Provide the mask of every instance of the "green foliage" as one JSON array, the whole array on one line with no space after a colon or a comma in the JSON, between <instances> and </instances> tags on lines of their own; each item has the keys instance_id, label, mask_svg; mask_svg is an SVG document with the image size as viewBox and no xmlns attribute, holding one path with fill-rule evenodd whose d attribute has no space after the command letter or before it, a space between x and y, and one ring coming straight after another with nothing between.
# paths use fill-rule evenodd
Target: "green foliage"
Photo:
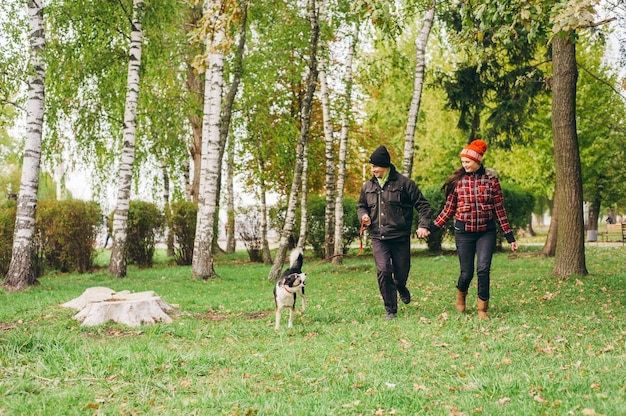
<instances>
[{"instance_id":1,"label":"green foliage","mask_svg":"<svg viewBox=\"0 0 626 416\"><path fill-rule=\"evenodd\" d=\"M386 322L376 282L374 262L370 256L347 257L342 265L322 264L310 271L307 283L307 310L296 312L293 330L285 327L274 331L273 281L267 281L268 265L246 262L244 253L217 257L216 268L220 278L207 281L189 278L189 267L173 267L162 264L150 269L129 268L129 279L120 280L105 273L43 277L40 285L19 293L0 292L0 339L2 410L7 415L55 416L59 413L77 415L161 414L166 415L417 415L620 415L626 413L624 378L626 334L622 328L626 250L591 246L587 250L590 275L579 279L557 279L552 276L553 259L543 258L523 245L519 256L497 252L493 259L490 322L481 322L476 319L475 282L470 290L467 314L457 314L454 305L457 258L451 255L428 256L416 254L408 284L414 299L410 305L400 304L398 318ZM112 323L94 327L82 326L72 318L76 311L58 307L94 285L136 292L149 288L178 309L173 322L132 328Z\"/></svg>"},{"instance_id":2,"label":"green foliage","mask_svg":"<svg viewBox=\"0 0 626 416\"><path fill-rule=\"evenodd\" d=\"M168 219L168 223L169 231L174 239L174 244L175 260L178 265L192 265L198 207L195 203L187 201L181 201L171 204L171 213Z\"/></svg>"},{"instance_id":3,"label":"green foliage","mask_svg":"<svg viewBox=\"0 0 626 416\"><path fill-rule=\"evenodd\" d=\"M141 267L151 267L153 263L153 258L158 234L161 232L165 223L165 218L163 214L155 204L142 201L131 201L128 216L127 251L127 258L130 263L135 263Z\"/></svg>"},{"instance_id":4,"label":"green foliage","mask_svg":"<svg viewBox=\"0 0 626 416\"><path fill-rule=\"evenodd\" d=\"M39 242L40 255L45 259L46 266L62 272L76 271L80 273L86 273L92 270L95 253L94 247L97 234L101 224L102 214L97 204L93 202L67 200L65 201L41 201L38 205L36 216L36 229Z\"/></svg>"},{"instance_id":5,"label":"green foliage","mask_svg":"<svg viewBox=\"0 0 626 416\"><path fill-rule=\"evenodd\" d=\"M422 193L429 202L432 209L432 220L434 220L444 207L446 201L445 196L439 187L431 186L426 188L422 189ZM428 248L430 252L441 252L442 248L442 242L445 236L453 234L453 222L449 221L440 229L430 234L426 240ZM419 215L414 215L413 222L412 232L416 231L419 220Z\"/></svg>"},{"instance_id":6,"label":"green foliage","mask_svg":"<svg viewBox=\"0 0 626 416\"><path fill-rule=\"evenodd\" d=\"M525 190L519 185L506 183L508 184L501 184L506 212L511 227L514 232L522 229L526 229L531 222L532 213L535 205L535 199L531 192ZM501 247L503 237L498 226L498 242Z\"/></svg>"},{"instance_id":7,"label":"green foliage","mask_svg":"<svg viewBox=\"0 0 626 416\"><path fill-rule=\"evenodd\" d=\"M307 203L307 243L311 245L316 257L321 258L325 258L325 247L326 243L325 236L325 213L326 203L325 198L318 195L311 195ZM360 226L356 212L357 210L357 201L351 198L345 197L343 203L343 254L347 253L348 248L359 234Z\"/></svg>"},{"instance_id":8,"label":"green foliage","mask_svg":"<svg viewBox=\"0 0 626 416\"><path fill-rule=\"evenodd\" d=\"M11 261L14 229L16 216L16 208L17 202L13 200L9 200L0 204L0 276L5 276L8 271Z\"/></svg>"}]
</instances>

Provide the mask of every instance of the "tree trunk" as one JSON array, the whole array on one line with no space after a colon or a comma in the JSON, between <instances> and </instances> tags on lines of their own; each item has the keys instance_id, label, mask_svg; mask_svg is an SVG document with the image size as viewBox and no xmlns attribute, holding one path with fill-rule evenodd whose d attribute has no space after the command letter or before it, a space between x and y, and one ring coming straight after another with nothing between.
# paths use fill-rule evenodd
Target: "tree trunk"
<instances>
[{"instance_id":1,"label":"tree trunk","mask_svg":"<svg viewBox=\"0 0 626 416\"><path fill-rule=\"evenodd\" d=\"M410 106L407 125L405 133L405 145L404 150L403 173L406 177L411 177L414 157L414 144L415 130L421 102L421 98L423 86L425 65L425 52L428 39L434 18L436 0L432 4L425 14L422 28L420 34L415 41L416 53L416 63L414 85L414 90Z\"/></svg>"},{"instance_id":2,"label":"tree trunk","mask_svg":"<svg viewBox=\"0 0 626 416\"><path fill-rule=\"evenodd\" d=\"M169 176L166 165L163 163L162 170L163 179L164 187L163 185L164 193L163 197L164 205L164 211L168 218L171 216L170 193L170 183ZM167 256L172 257L175 255L174 242L174 237L169 226L166 225L165 230L164 228L167 251Z\"/></svg>"},{"instance_id":3,"label":"tree trunk","mask_svg":"<svg viewBox=\"0 0 626 416\"><path fill-rule=\"evenodd\" d=\"M136 131L136 117L138 101L142 45L143 37L142 24L144 9L144 0L134 0L133 7L133 17L131 27L131 40L129 57L127 87L123 131L123 139L122 154L118 176L118 190L116 207L113 220L113 243L109 268L109 273L116 277L126 277L126 262L128 219L133 171Z\"/></svg>"},{"instance_id":4,"label":"tree trunk","mask_svg":"<svg viewBox=\"0 0 626 416\"><path fill-rule=\"evenodd\" d=\"M273 265L267 279L274 280L279 278L286 255L289 239L295 220L295 214L300 183L302 174L303 162L304 146L308 139L310 127L310 122L313 100L316 87L318 74L317 65L317 51L319 35L319 25L316 8L316 0L308 0L308 10L311 27L309 67L309 72L306 85L306 94L303 103L301 128L296 147L296 160L285 222L280 238L279 246L276 253Z\"/></svg>"},{"instance_id":5,"label":"tree trunk","mask_svg":"<svg viewBox=\"0 0 626 416\"><path fill-rule=\"evenodd\" d=\"M298 241L297 246L304 250L306 244L307 226L307 207L308 185L307 187L308 179L308 143L305 141L302 160L301 193L301 207L300 232Z\"/></svg>"},{"instance_id":6,"label":"tree trunk","mask_svg":"<svg viewBox=\"0 0 626 416\"><path fill-rule=\"evenodd\" d=\"M267 205L266 196L266 188L263 175L259 175L259 184L260 192L259 190L261 217L261 225L262 251L263 262L266 266L272 264L271 253L269 246L268 237ZM264 160L260 144L257 148L257 166L259 172L265 172L265 167Z\"/></svg>"},{"instance_id":7,"label":"tree trunk","mask_svg":"<svg viewBox=\"0 0 626 416\"><path fill-rule=\"evenodd\" d=\"M330 258L333 254L334 246L335 192L335 169L334 142L332 122L330 114L330 102L328 89L326 79L326 57L320 58L319 73L321 100L325 143L325 158L326 162L325 181L325 196L326 200L325 213L325 254L326 258ZM326 48L323 48L322 54L325 54Z\"/></svg>"},{"instance_id":8,"label":"tree trunk","mask_svg":"<svg viewBox=\"0 0 626 416\"><path fill-rule=\"evenodd\" d=\"M205 80L203 76L199 74L193 63L195 56L186 56L187 72L187 78L185 84L191 100L195 100L197 105L192 105L187 116L192 132L191 142L189 148L189 155L194 163L188 165L190 172L188 172L191 181L187 183L188 187L187 192L187 199L198 204L198 194L200 185L202 138L202 114L200 110L196 111L196 108L202 108L201 101L201 97L204 97L204 86ZM202 16L202 5L189 8L189 16L186 22L186 26L194 28L198 26Z\"/></svg>"},{"instance_id":9,"label":"tree trunk","mask_svg":"<svg viewBox=\"0 0 626 416\"><path fill-rule=\"evenodd\" d=\"M41 154L44 111L45 83L46 69L44 57L45 45L45 37L43 11L43 0L29 0L28 5L28 10L30 25L30 55L28 85L28 95L24 152L13 240L11 261L3 283L6 290L11 291L23 291L27 286L37 284L36 256L35 243L35 223Z\"/></svg>"},{"instance_id":10,"label":"tree trunk","mask_svg":"<svg viewBox=\"0 0 626 416\"><path fill-rule=\"evenodd\" d=\"M335 218L334 241L335 245L334 249L334 253L338 255L332 259L333 264L342 264L343 260L343 232L344 224L343 220L344 212L343 206L344 188L346 172L346 163L349 129L351 120L353 77L353 65L354 55L358 38L358 25L353 22L352 29L352 35L346 61L346 72L344 81L345 89L344 104L344 109L342 114L340 144L338 165L337 181L335 203Z\"/></svg>"},{"instance_id":11,"label":"tree trunk","mask_svg":"<svg viewBox=\"0 0 626 416\"><path fill-rule=\"evenodd\" d=\"M545 244L541 252L545 257L554 257L556 252L557 239L558 227L558 207L556 198L553 203L552 213L551 220L548 231Z\"/></svg>"},{"instance_id":12,"label":"tree trunk","mask_svg":"<svg viewBox=\"0 0 626 416\"><path fill-rule=\"evenodd\" d=\"M86 326L100 325L110 321L135 327L144 324L151 324L160 322L169 323L173 322L168 313L174 312L173 307L166 303L155 292L151 291L132 293L128 291L117 292L105 287L93 287L85 290L81 296L61 305L62 307L74 309L79 312L73 317Z\"/></svg>"},{"instance_id":13,"label":"tree trunk","mask_svg":"<svg viewBox=\"0 0 626 416\"><path fill-rule=\"evenodd\" d=\"M213 33L207 33L206 38L207 57L208 67L206 78L203 125L202 156L197 222L192 263L192 277L206 280L217 276L214 270L213 263L214 246L213 246L215 218L217 203L221 165L220 148L221 98L223 86L223 76L224 56L220 49L224 36L224 28L219 28ZM206 14L211 15L218 6L214 3L207 3Z\"/></svg>"},{"instance_id":14,"label":"tree trunk","mask_svg":"<svg viewBox=\"0 0 626 416\"><path fill-rule=\"evenodd\" d=\"M598 233L598 225L601 205L601 201L599 197L596 197L589 205L588 215L587 220L587 241L592 242L597 241Z\"/></svg>"},{"instance_id":15,"label":"tree trunk","mask_svg":"<svg viewBox=\"0 0 626 416\"><path fill-rule=\"evenodd\" d=\"M219 143L219 153L218 160L220 167L222 166L223 156L225 152L227 140L228 140L232 115L232 109L241 79L243 70L243 55L246 41L247 15L247 1L241 1L241 31L233 69L233 77L231 85L224 99L221 109L221 119L219 129L220 138ZM218 171L216 203L214 225L214 234L213 243L214 249L219 249L217 242L219 234L218 225L219 221L220 199L222 184L222 170L221 167ZM232 164L229 168L232 170Z\"/></svg>"},{"instance_id":16,"label":"tree trunk","mask_svg":"<svg viewBox=\"0 0 626 416\"><path fill-rule=\"evenodd\" d=\"M553 272L556 276L584 275L588 274L585 263L583 207L581 168L575 114L577 72L575 50L575 44L572 38L562 33L554 38L552 49L553 71L552 124L554 143L555 169L556 174L555 189L555 203L558 207L559 224L558 228L555 261Z\"/></svg>"},{"instance_id":17,"label":"tree trunk","mask_svg":"<svg viewBox=\"0 0 626 416\"><path fill-rule=\"evenodd\" d=\"M234 192L234 178L233 180L234 172L234 147L232 135L228 141L226 173L226 213L227 217L226 228L226 253L234 253L236 250L235 225L235 215Z\"/></svg>"}]
</instances>

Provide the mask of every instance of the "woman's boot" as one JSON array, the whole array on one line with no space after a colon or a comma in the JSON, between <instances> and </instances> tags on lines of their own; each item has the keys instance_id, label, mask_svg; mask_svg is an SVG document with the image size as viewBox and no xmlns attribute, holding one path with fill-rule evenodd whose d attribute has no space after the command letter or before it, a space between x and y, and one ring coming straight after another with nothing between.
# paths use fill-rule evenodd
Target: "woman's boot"
<instances>
[{"instance_id":1,"label":"woman's boot","mask_svg":"<svg viewBox=\"0 0 626 416\"><path fill-rule=\"evenodd\" d=\"M455 305L455 308L461 313L465 312L466 308L466 296L468 292L467 291L463 292L458 289L457 288L457 293Z\"/></svg>"},{"instance_id":2,"label":"woman's boot","mask_svg":"<svg viewBox=\"0 0 626 416\"><path fill-rule=\"evenodd\" d=\"M478 318L482 320L489 320L489 318L487 315L488 305L489 301L488 300L484 301L479 298L477 299L478 309Z\"/></svg>"}]
</instances>

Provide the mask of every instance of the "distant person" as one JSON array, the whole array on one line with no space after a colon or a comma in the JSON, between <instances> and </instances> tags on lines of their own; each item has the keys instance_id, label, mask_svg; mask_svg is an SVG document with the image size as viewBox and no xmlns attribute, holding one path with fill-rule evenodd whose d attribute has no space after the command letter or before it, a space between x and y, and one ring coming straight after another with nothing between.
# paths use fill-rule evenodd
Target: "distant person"
<instances>
[{"instance_id":1,"label":"distant person","mask_svg":"<svg viewBox=\"0 0 626 416\"><path fill-rule=\"evenodd\" d=\"M612 215L610 211L608 211L607 216L606 223L609 224L615 224L616 222Z\"/></svg>"},{"instance_id":2,"label":"distant person","mask_svg":"<svg viewBox=\"0 0 626 416\"><path fill-rule=\"evenodd\" d=\"M488 145L482 140L475 140L461 150L460 156L462 167L456 170L445 182L442 189L446 196L446 204L431 226L431 231L441 228L454 216L454 228L455 242L460 265L460 273L457 283L456 309L460 312L466 312L466 298L470 284L474 275L474 263L477 259L476 271L478 282L477 300L478 306L478 318L485 320L489 319L487 313L490 296L490 271L492 258L496 245L496 219L512 251L518 250L518 246L508 221L504 205L502 190L495 171L491 169L485 169L481 162Z\"/></svg>"},{"instance_id":3,"label":"distant person","mask_svg":"<svg viewBox=\"0 0 626 416\"><path fill-rule=\"evenodd\" d=\"M391 162L389 153L385 146L379 146L372 154L369 160L373 174L372 178L363 184L359 198L357 214L364 227L368 226L377 273L378 286L386 312L385 319L392 319L396 317L398 306L398 293L405 304L411 303L411 295L406 285L410 267L410 248L411 228L413 220L413 209L417 210L419 217L419 225L416 233L419 238L424 238L429 234L428 227L431 216L431 207L414 181L399 173Z\"/></svg>"},{"instance_id":4,"label":"distant person","mask_svg":"<svg viewBox=\"0 0 626 416\"><path fill-rule=\"evenodd\" d=\"M106 216L104 216L104 226L106 234L105 242L103 248L106 248L110 239L109 222L109 218Z\"/></svg>"}]
</instances>

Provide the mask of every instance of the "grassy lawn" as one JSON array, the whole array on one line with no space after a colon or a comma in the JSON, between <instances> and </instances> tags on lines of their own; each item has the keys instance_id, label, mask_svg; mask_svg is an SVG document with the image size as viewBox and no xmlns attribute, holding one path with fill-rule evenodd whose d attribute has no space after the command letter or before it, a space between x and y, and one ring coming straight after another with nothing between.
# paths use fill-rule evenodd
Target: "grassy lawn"
<instances>
[{"instance_id":1,"label":"grassy lawn","mask_svg":"<svg viewBox=\"0 0 626 416\"><path fill-rule=\"evenodd\" d=\"M519 253L501 252L494 257L489 322L476 320L475 281L469 293L467 314L459 315L454 308L455 284L459 269L455 255L432 256L415 249L409 285L414 302L400 307L397 320L385 321L371 254L349 256L341 266L320 263L307 274L307 310L296 315L293 329L286 329L286 313L279 331L274 330L273 281L266 280L270 266L249 263L245 252L216 258L216 270L221 278L206 282L192 279L189 267L171 266L165 258L148 271L130 267L126 279L108 277L106 269L87 275L47 274L38 286L21 293L0 293L0 415L500 415L626 415L626 329L625 316L626 248L587 246L588 276L560 280L551 275L553 260L533 255L540 247L527 245ZM93 286L135 291L153 290L168 303L178 305L174 322L133 328L115 324L85 328L72 318L75 311L58 307ZM319 261L306 257L305 272Z\"/></svg>"}]
</instances>

